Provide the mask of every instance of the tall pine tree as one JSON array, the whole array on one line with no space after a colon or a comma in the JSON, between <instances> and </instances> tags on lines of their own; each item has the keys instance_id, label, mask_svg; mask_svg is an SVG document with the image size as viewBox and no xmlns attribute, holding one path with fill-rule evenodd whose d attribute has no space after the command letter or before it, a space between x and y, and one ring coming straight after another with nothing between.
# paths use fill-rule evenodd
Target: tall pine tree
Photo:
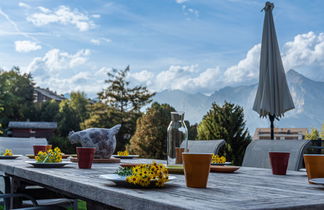
<instances>
[{"instance_id":1,"label":"tall pine tree","mask_svg":"<svg viewBox=\"0 0 324 210\"><path fill-rule=\"evenodd\" d=\"M145 86L140 86L130 87L130 82L126 80L127 75L130 69L128 65L124 70L120 70L114 69L112 73L108 72L108 79L104 81L109 86L101 92L98 93L98 97L100 101L106 104L115 108L121 112L128 112L132 111L139 112L141 108L152 101L151 97L155 95L155 93L150 93Z\"/></svg>"},{"instance_id":2,"label":"tall pine tree","mask_svg":"<svg viewBox=\"0 0 324 210\"><path fill-rule=\"evenodd\" d=\"M168 104L163 104L153 103L146 113L141 116L137 121L136 127L136 131L132 138L131 137L130 143L127 147L127 149L130 153L139 155L146 158L164 159L166 158L167 136L167 129L171 119L170 113L176 110Z\"/></svg>"},{"instance_id":3,"label":"tall pine tree","mask_svg":"<svg viewBox=\"0 0 324 210\"><path fill-rule=\"evenodd\" d=\"M108 79L104 81L108 85L103 91L98 93L98 97L100 102L107 105L109 110L116 110L116 114L112 114L115 116L114 121L116 121L120 124L123 124L117 136L117 145L116 150L123 150L131 137L134 133L136 128L136 121L141 115L141 108L152 101L151 97L156 94L149 92L145 86L131 86L129 81L125 80L130 69L128 65L124 70L120 70L114 69L110 72L107 73Z\"/></svg>"},{"instance_id":4,"label":"tall pine tree","mask_svg":"<svg viewBox=\"0 0 324 210\"><path fill-rule=\"evenodd\" d=\"M232 161L236 165L241 165L245 151L246 147L250 143L251 139L247 129L245 127L245 123L244 119L243 108L237 105L225 102L223 106L220 106L215 103L212 106L211 110L204 116L202 121L198 126L198 139L203 140L224 139L226 143L223 152L227 159Z\"/></svg>"}]
</instances>

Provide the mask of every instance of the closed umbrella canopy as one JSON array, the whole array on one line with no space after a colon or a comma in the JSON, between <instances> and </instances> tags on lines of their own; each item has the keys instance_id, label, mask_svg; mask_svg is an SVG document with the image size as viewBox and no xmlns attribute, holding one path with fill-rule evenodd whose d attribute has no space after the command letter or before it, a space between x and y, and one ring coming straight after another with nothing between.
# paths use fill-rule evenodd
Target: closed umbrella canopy
<instances>
[{"instance_id":1,"label":"closed umbrella canopy","mask_svg":"<svg viewBox=\"0 0 324 210\"><path fill-rule=\"evenodd\" d=\"M265 13L261 49L259 81L258 88L253 108L253 110L259 113L261 117L269 116L271 123L271 137L273 140L273 122L275 118L282 117L285 112L294 109L294 104L288 87L285 73L279 49L272 13L274 7L273 3L267 2L264 8Z\"/></svg>"}]
</instances>

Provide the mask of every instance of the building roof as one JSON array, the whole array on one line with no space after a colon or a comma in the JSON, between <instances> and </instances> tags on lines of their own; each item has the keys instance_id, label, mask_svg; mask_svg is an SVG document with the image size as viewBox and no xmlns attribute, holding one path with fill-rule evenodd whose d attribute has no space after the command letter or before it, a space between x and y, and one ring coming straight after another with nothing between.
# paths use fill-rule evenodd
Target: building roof
<instances>
[{"instance_id":1,"label":"building roof","mask_svg":"<svg viewBox=\"0 0 324 210\"><path fill-rule=\"evenodd\" d=\"M16 121L10 121L8 127L11 128L18 128L37 129L56 129L57 127L57 123L55 122L32 122L24 121L26 122Z\"/></svg>"},{"instance_id":2,"label":"building roof","mask_svg":"<svg viewBox=\"0 0 324 210\"><path fill-rule=\"evenodd\" d=\"M308 129L306 128L274 128L274 134L275 136L286 135L306 135L308 131ZM270 128L256 128L253 138L254 139L259 139L257 138L261 135L269 135L270 137Z\"/></svg>"},{"instance_id":3,"label":"building roof","mask_svg":"<svg viewBox=\"0 0 324 210\"><path fill-rule=\"evenodd\" d=\"M43 95L49 98L53 99L57 101L60 101L65 99L65 97L58 95L54 92L50 91L49 89L45 89L37 87L33 89L35 90L33 91L38 92Z\"/></svg>"}]
</instances>

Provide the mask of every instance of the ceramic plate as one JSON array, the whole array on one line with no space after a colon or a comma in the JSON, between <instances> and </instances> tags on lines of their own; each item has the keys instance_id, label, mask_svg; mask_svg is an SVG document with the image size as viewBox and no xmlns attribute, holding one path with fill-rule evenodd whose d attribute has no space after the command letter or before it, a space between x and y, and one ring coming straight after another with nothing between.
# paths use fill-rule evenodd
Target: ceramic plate
<instances>
[{"instance_id":1,"label":"ceramic plate","mask_svg":"<svg viewBox=\"0 0 324 210\"><path fill-rule=\"evenodd\" d=\"M299 169L299 171L304 172L306 172L306 168L303 168Z\"/></svg>"},{"instance_id":2,"label":"ceramic plate","mask_svg":"<svg viewBox=\"0 0 324 210\"><path fill-rule=\"evenodd\" d=\"M136 186L130 183L126 182L126 177L124 176L120 176L116 174L104 174L106 175L101 175L99 176L100 178L108 180L113 182L117 185L128 186ZM169 181L175 180L177 178L173 176L169 176ZM151 182L151 186L154 186L155 180L152 180Z\"/></svg>"},{"instance_id":3,"label":"ceramic plate","mask_svg":"<svg viewBox=\"0 0 324 210\"><path fill-rule=\"evenodd\" d=\"M216 165L221 166L228 165L232 165L232 163L230 162L226 162L224 163L211 163L211 165Z\"/></svg>"},{"instance_id":4,"label":"ceramic plate","mask_svg":"<svg viewBox=\"0 0 324 210\"><path fill-rule=\"evenodd\" d=\"M315 179L310 179L309 182L313 184L324 185L324 178L313 178Z\"/></svg>"},{"instance_id":5,"label":"ceramic plate","mask_svg":"<svg viewBox=\"0 0 324 210\"><path fill-rule=\"evenodd\" d=\"M8 156L0 155L0 159L15 159L19 157L21 157L21 155L16 155Z\"/></svg>"},{"instance_id":6,"label":"ceramic plate","mask_svg":"<svg viewBox=\"0 0 324 210\"><path fill-rule=\"evenodd\" d=\"M210 171L213 172L228 173L232 173L236 171L241 167L237 166L217 166L214 165L210 166Z\"/></svg>"},{"instance_id":7,"label":"ceramic plate","mask_svg":"<svg viewBox=\"0 0 324 210\"><path fill-rule=\"evenodd\" d=\"M123 159L130 159L137 158L140 156L138 155L130 155L126 156L112 155L112 157Z\"/></svg>"},{"instance_id":8,"label":"ceramic plate","mask_svg":"<svg viewBox=\"0 0 324 210\"><path fill-rule=\"evenodd\" d=\"M142 163L121 163L120 166L123 167L134 167L141 164Z\"/></svg>"},{"instance_id":9,"label":"ceramic plate","mask_svg":"<svg viewBox=\"0 0 324 210\"><path fill-rule=\"evenodd\" d=\"M31 159L34 159L36 157L32 154L26 154L25 156ZM70 157L70 155L62 154L62 159L66 159L66 158Z\"/></svg>"},{"instance_id":10,"label":"ceramic plate","mask_svg":"<svg viewBox=\"0 0 324 210\"><path fill-rule=\"evenodd\" d=\"M27 163L32 165L36 168L60 168L70 163L71 162L64 161L66 162L52 163L41 163L34 161L24 161Z\"/></svg>"}]
</instances>

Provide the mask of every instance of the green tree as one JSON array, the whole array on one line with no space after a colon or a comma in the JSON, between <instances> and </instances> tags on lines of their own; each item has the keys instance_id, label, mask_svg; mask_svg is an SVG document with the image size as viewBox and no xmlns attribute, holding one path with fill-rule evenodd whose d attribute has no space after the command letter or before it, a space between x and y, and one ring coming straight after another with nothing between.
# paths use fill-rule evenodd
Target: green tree
<instances>
[{"instance_id":1,"label":"green tree","mask_svg":"<svg viewBox=\"0 0 324 210\"><path fill-rule=\"evenodd\" d=\"M86 94L83 92L71 92L70 97L70 107L74 110L78 117L80 122L82 122L88 118L88 112L87 107L89 103L89 99L87 99Z\"/></svg>"},{"instance_id":2,"label":"green tree","mask_svg":"<svg viewBox=\"0 0 324 210\"><path fill-rule=\"evenodd\" d=\"M38 119L34 119L38 121L43 121L52 122L56 121L58 116L59 110L59 104L58 102L54 100L49 100L51 101L42 102L44 103L35 104L38 114Z\"/></svg>"},{"instance_id":3,"label":"green tree","mask_svg":"<svg viewBox=\"0 0 324 210\"><path fill-rule=\"evenodd\" d=\"M191 125L189 121L185 121L186 126L188 130L188 140L195 140L197 137L197 133L198 135L197 130L198 125L197 123L192 125Z\"/></svg>"},{"instance_id":4,"label":"green tree","mask_svg":"<svg viewBox=\"0 0 324 210\"><path fill-rule=\"evenodd\" d=\"M101 103L106 104L109 108L105 108L103 111L111 114L114 118L113 122L123 125L117 135L117 150L123 150L131 137L134 133L136 128L136 120L142 115L141 108L152 101L151 97L156 93L150 93L145 86L135 86L131 87L130 82L126 80L129 70L129 66L123 70L112 69L114 70L108 73L108 78L104 83L108 85L103 91L98 93L98 97ZM90 118L87 122L88 126L90 121L93 123L98 125L98 118L94 120L94 116L98 116L99 115L90 113ZM97 127L103 127L107 126L103 124ZM110 113L111 111L116 113Z\"/></svg>"},{"instance_id":5,"label":"green tree","mask_svg":"<svg viewBox=\"0 0 324 210\"><path fill-rule=\"evenodd\" d=\"M64 100L60 102L59 107L59 112L57 117L58 121L58 131L60 136L62 137L66 137L71 130L75 131L79 131L80 129L80 122L74 109L71 108L69 100Z\"/></svg>"},{"instance_id":6,"label":"green tree","mask_svg":"<svg viewBox=\"0 0 324 210\"><path fill-rule=\"evenodd\" d=\"M33 97L34 85L31 74L24 74L20 73L19 67L14 67L9 71L0 70L0 104L2 104L4 110L1 118L0 123L7 127L8 122L12 120L20 121L21 120L27 120L32 107L33 107Z\"/></svg>"},{"instance_id":7,"label":"green tree","mask_svg":"<svg viewBox=\"0 0 324 210\"><path fill-rule=\"evenodd\" d=\"M106 105L106 104L99 102L98 102L88 106L88 110L90 117L81 123L81 129L85 129L93 127L104 128L109 128L121 122L118 120L122 117L118 116L121 114L114 108Z\"/></svg>"},{"instance_id":8,"label":"green tree","mask_svg":"<svg viewBox=\"0 0 324 210\"><path fill-rule=\"evenodd\" d=\"M237 105L225 102L223 106L220 106L215 103L212 104L212 108L208 112L203 118L201 122L198 126L198 139L203 140L220 139L224 139L226 143L223 152L227 159L232 161L236 165L241 165L245 151L246 147L250 143L251 139L247 129L245 127L243 108Z\"/></svg>"},{"instance_id":9,"label":"green tree","mask_svg":"<svg viewBox=\"0 0 324 210\"><path fill-rule=\"evenodd\" d=\"M323 141L324 139L324 124L323 122L320 134L320 137Z\"/></svg>"},{"instance_id":10,"label":"green tree","mask_svg":"<svg viewBox=\"0 0 324 210\"><path fill-rule=\"evenodd\" d=\"M153 103L146 113L141 116L137 121L135 133L131 139L129 145L127 145L127 150L131 153L138 154L142 157L149 158L164 159L166 158L166 154L167 140L166 142L167 134L167 128L171 120L170 112L175 111L174 108L167 104L163 104Z\"/></svg>"},{"instance_id":11,"label":"green tree","mask_svg":"<svg viewBox=\"0 0 324 210\"><path fill-rule=\"evenodd\" d=\"M80 127L82 123L88 116L88 112L87 107L89 103L89 100L87 99L85 94L81 92L73 92L70 94L71 98L61 101L59 105L59 112L57 116L59 134L63 137L66 137L71 130L78 131L80 130ZM54 106L51 108L55 108Z\"/></svg>"},{"instance_id":12,"label":"green tree","mask_svg":"<svg viewBox=\"0 0 324 210\"><path fill-rule=\"evenodd\" d=\"M320 137L319 131L315 128L312 128L310 133L306 133L305 138L305 139L310 140L318 140Z\"/></svg>"},{"instance_id":13,"label":"green tree","mask_svg":"<svg viewBox=\"0 0 324 210\"><path fill-rule=\"evenodd\" d=\"M109 86L101 92L98 93L98 97L100 101L108 105L113 107L121 112L128 112L132 111L139 112L141 108L152 101L151 97L155 95L155 93L150 93L145 86L140 86L130 87L130 82L126 80L127 75L130 69L128 65L124 70L120 70L114 69L112 73L108 72L108 79L104 82Z\"/></svg>"},{"instance_id":14,"label":"green tree","mask_svg":"<svg viewBox=\"0 0 324 210\"><path fill-rule=\"evenodd\" d=\"M0 122L0 135L2 135L3 134L2 125ZM1 113L2 115L3 108L0 103L0 116L2 116Z\"/></svg>"}]
</instances>

